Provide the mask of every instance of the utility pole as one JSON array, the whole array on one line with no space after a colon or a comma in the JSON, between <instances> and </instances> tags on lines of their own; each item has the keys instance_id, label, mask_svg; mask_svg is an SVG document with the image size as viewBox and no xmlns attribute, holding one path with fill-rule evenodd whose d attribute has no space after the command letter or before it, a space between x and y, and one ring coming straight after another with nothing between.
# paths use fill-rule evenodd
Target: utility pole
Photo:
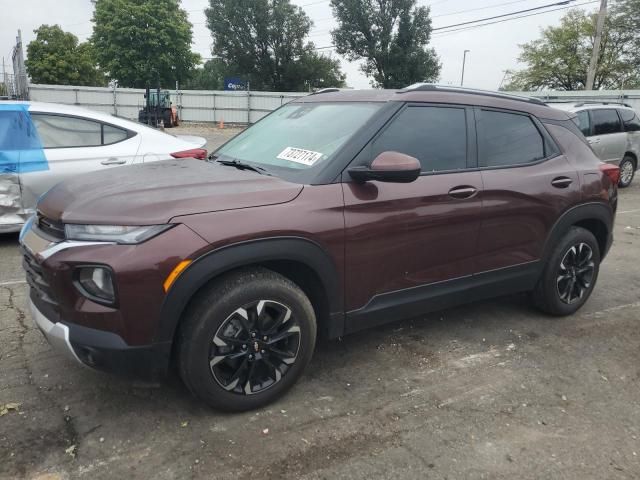
<instances>
[{"instance_id":1,"label":"utility pole","mask_svg":"<svg viewBox=\"0 0 640 480\"><path fill-rule=\"evenodd\" d=\"M586 90L593 90L598 60L601 41L602 33L606 16L607 4L607 0L601 0L600 9L597 20L595 37L593 50L587 74Z\"/></svg>"},{"instance_id":2,"label":"utility pole","mask_svg":"<svg viewBox=\"0 0 640 480\"><path fill-rule=\"evenodd\" d=\"M464 77L465 71L466 57L470 50L464 50L462 66L462 70L461 81L460 86L462 87L464 84Z\"/></svg>"}]
</instances>

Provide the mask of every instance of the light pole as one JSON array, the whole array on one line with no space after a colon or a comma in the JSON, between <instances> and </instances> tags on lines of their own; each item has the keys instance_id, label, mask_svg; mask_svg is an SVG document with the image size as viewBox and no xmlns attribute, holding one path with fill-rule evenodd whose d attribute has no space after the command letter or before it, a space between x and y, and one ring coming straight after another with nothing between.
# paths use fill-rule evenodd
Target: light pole
<instances>
[{"instance_id":1,"label":"light pole","mask_svg":"<svg viewBox=\"0 0 640 480\"><path fill-rule=\"evenodd\" d=\"M465 66L466 62L466 57L470 50L464 50L462 66L462 70L461 81L460 86L462 87L464 83Z\"/></svg>"}]
</instances>

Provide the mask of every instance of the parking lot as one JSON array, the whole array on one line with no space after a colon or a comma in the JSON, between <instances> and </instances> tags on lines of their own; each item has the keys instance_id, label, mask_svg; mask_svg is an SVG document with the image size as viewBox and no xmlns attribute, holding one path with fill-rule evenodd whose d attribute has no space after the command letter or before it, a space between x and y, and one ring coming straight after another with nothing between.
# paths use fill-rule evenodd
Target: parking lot
<instances>
[{"instance_id":1,"label":"parking lot","mask_svg":"<svg viewBox=\"0 0 640 480\"><path fill-rule=\"evenodd\" d=\"M640 180L621 192L613 248L602 267L595 293L579 314L563 319L548 318L531 308L525 294L479 303L369 330L339 340L321 342L306 376L283 399L262 410L241 414L220 414L194 400L176 377L161 385L139 384L82 368L51 350L25 309L28 290L23 280L16 235L0 236L0 477L50 479L83 478L191 478L378 479L547 478L584 479L639 478L640 466ZM211 150L238 130L191 126L170 131L206 136Z\"/></svg>"}]
</instances>

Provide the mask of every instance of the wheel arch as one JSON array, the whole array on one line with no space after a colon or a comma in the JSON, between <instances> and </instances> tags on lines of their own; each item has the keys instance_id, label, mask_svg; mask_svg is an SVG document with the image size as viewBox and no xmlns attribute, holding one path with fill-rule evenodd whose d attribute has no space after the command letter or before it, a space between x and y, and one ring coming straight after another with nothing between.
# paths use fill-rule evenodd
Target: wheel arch
<instances>
[{"instance_id":1,"label":"wheel arch","mask_svg":"<svg viewBox=\"0 0 640 480\"><path fill-rule=\"evenodd\" d=\"M611 239L614 213L610 207L603 203L588 203L576 206L566 211L555 223L546 241L542 258L546 261L553 248L572 226L576 226L584 228L594 234L597 240L602 260L605 257L611 244Z\"/></svg>"},{"instance_id":2,"label":"wheel arch","mask_svg":"<svg viewBox=\"0 0 640 480\"><path fill-rule=\"evenodd\" d=\"M270 269L288 278L298 285L308 296L316 312L319 325L331 337L342 335L344 327L342 284L336 265L329 253L322 247L313 241L299 237L285 237L247 241L219 248L206 253L191 263L170 288L161 308L159 324L155 337L156 342L173 342L182 315L189 303L200 290L212 281L224 274L237 269L250 266L258 266Z\"/></svg>"}]
</instances>

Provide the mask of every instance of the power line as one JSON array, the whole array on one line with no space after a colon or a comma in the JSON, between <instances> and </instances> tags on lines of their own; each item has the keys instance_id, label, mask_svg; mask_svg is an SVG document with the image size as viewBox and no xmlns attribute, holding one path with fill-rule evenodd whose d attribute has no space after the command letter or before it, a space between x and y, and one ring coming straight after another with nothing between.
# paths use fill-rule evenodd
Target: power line
<instances>
[{"instance_id":1,"label":"power line","mask_svg":"<svg viewBox=\"0 0 640 480\"><path fill-rule=\"evenodd\" d=\"M311 2L299 5L299 7L311 6L314 5L318 4L325 3L329 2L331 0L320 0L312 2Z\"/></svg>"},{"instance_id":2,"label":"power line","mask_svg":"<svg viewBox=\"0 0 640 480\"><path fill-rule=\"evenodd\" d=\"M432 29L434 32L437 31L454 27L462 26L480 22L493 19L502 18L519 14L543 9L555 6L563 5L567 5L576 0L565 0L545 5L532 8L499 15L484 18L465 22L458 23Z\"/></svg>"},{"instance_id":3,"label":"power line","mask_svg":"<svg viewBox=\"0 0 640 480\"><path fill-rule=\"evenodd\" d=\"M518 16L516 17L493 21L494 22L489 22L478 25L473 25L455 29L444 32L437 32L433 35L439 38L445 36L449 34L456 33L495 24L502 23L523 18L540 15L552 12L589 5L597 2L600 0L592 0L584 3L558 8L536 13Z\"/></svg>"},{"instance_id":4,"label":"power line","mask_svg":"<svg viewBox=\"0 0 640 480\"><path fill-rule=\"evenodd\" d=\"M547 10L543 12L532 13L511 18L507 18L477 25L472 25L443 32L438 32L434 34L440 37L455 33L456 33L495 24L502 23L519 19L528 17L535 16L567 9L572 8L589 5L597 2L600 0L593 0L575 5L566 6L559 8ZM336 49L335 45L326 45L328 46L316 47L315 50L319 50ZM481 20L477 20L476 22L483 21Z\"/></svg>"},{"instance_id":5,"label":"power line","mask_svg":"<svg viewBox=\"0 0 640 480\"><path fill-rule=\"evenodd\" d=\"M431 15L431 18L436 18L455 15L465 13L476 11L483 10L505 6L517 3L522 3L526 1L531 1L529 0L515 0L509 2L497 4L489 5L487 6L470 9L461 10L442 14L436 15Z\"/></svg>"}]
</instances>

